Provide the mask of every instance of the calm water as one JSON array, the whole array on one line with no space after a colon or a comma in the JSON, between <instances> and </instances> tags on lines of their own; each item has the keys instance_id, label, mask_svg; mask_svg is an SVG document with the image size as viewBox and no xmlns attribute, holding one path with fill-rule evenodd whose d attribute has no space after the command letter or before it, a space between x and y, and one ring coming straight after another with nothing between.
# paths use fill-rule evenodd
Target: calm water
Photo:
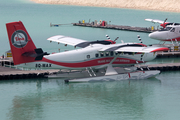
<instances>
[{"instance_id":1,"label":"calm water","mask_svg":"<svg viewBox=\"0 0 180 120\"><path fill-rule=\"evenodd\" d=\"M2 120L54 120L58 119L69 120L115 120L119 119L136 120L174 120L179 119L180 103L180 79L179 81L180 71L174 71L172 72L164 72L155 78L142 80L106 82L71 84L65 84L63 80L59 79L35 79L0 81L0 115ZM51 5L36 4L26 0L1 0L0 5L0 13L1 17L0 22L0 35L1 39L0 50L0 55L4 54L4 52L10 49L5 26L6 23L21 20L24 24L37 47L42 47L44 51L51 52L57 52L60 47L61 50L70 49L74 49L70 46L59 45L56 43L50 43L46 39L54 35L64 35L87 40L106 39L105 35L108 34L113 39L120 37L119 41L123 40L126 42L138 42L137 35L140 35L144 43L147 44L157 43L157 41L149 38L147 33L130 32L122 31L77 27L70 25L65 25L58 27L50 27L50 23L68 24L82 20L88 21L101 20L111 21L111 24L128 25L134 26L149 27L152 25L158 25L144 21L145 18L151 18L164 20L166 18L171 22L180 22L180 17L178 13L148 11L124 9L110 8L86 7L73 6ZM179 62L180 59L176 58L177 59L157 59L148 63L166 63Z\"/></svg>"}]
</instances>

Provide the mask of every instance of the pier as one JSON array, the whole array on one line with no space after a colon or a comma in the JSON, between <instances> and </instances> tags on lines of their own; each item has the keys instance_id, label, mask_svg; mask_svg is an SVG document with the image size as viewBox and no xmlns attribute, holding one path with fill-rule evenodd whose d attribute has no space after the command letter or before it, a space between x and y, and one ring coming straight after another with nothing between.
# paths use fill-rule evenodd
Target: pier
<instances>
[{"instance_id":1,"label":"pier","mask_svg":"<svg viewBox=\"0 0 180 120\"><path fill-rule=\"evenodd\" d=\"M149 70L147 69L154 70L160 70L161 72L164 71L179 71L180 69L180 63L164 63L162 64L155 64L143 65L135 66L139 69L137 70L142 70L139 68L143 68L143 70Z\"/></svg>"},{"instance_id":2,"label":"pier","mask_svg":"<svg viewBox=\"0 0 180 120\"><path fill-rule=\"evenodd\" d=\"M180 52L179 51L175 51L173 52L158 52L156 58L176 58L180 57Z\"/></svg>"},{"instance_id":3,"label":"pier","mask_svg":"<svg viewBox=\"0 0 180 120\"><path fill-rule=\"evenodd\" d=\"M55 74L59 73L59 69L53 69L45 70L41 69L31 70L26 69L26 70L18 68L17 70L13 64L13 63L12 59L1 59L0 62L0 80L4 80L21 79L31 79L42 78L46 78L48 74L49 75L57 75ZM154 70L160 70L161 72L164 71L175 71L179 70L180 72L180 63L165 63L161 64L157 64L141 65L134 65L139 69L137 70L141 70L142 67L143 69L144 70L149 70L147 69ZM176 58L180 57L180 52L178 51L172 51L170 52L158 52L157 55L157 59L166 58L171 58L175 57ZM66 72L68 71L61 71L60 73Z\"/></svg>"},{"instance_id":4,"label":"pier","mask_svg":"<svg viewBox=\"0 0 180 120\"><path fill-rule=\"evenodd\" d=\"M5 80L22 79L32 79L43 78L47 78L47 75L54 75L58 74L58 73L59 70L55 69L57 70L49 69L51 70L23 70L12 68L0 66L0 80ZM166 71L180 71L180 63L166 63L162 64L157 64L141 65L135 65L137 68L137 70L142 70L140 69L147 70L160 70L161 72ZM64 73L62 72L61 72L62 74Z\"/></svg>"},{"instance_id":5,"label":"pier","mask_svg":"<svg viewBox=\"0 0 180 120\"><path fill-rule=\"evenodd\" d=\"M117 25L111 25L113 24L109 25L111 24L106 25L102 26L104 25L96 25L89 23L71 23L75 26L90 27L95 28L110 29L119 30L132 31L137 32L141 32L150 33L155 31L157 30L152 30L151 28L139 27L131 26Z\"/></svg>"},{"instance_id":6,"label":"pier","mask_svg":"<svg viewBox=\"0 0 180 120\"><path fill-rule=\"evenodd\" d=\"M72 24L74 26L88 27L97 28L107 29L122 30L128 31L141 32L149 33L159 30L157 29L156 29L152 26L148 28L149 27L136 27L134 26L120 25L109 24L105 21L101 21L97 22L97 21L90 22L90 21L87 23L85 23L84 19L83 21L79 21L79 23L62 24L54 24L50 23L50 27L58 27L64 25L68 25Z\"/></svg>"},{"instance_id":7,"label":"pier","mask_svg":"<svg viewBox=\"0 0 180 120\"><path fill-rule=\"evenodd\" d=\"M54 74L58 72L60 70L52 70L54 69L50 70L22 70L8 67L0 66L0 80L5 80L20 79L28 79L41 78L45 78L46 76L47 75Z\"/></svg>"}]
</instances>

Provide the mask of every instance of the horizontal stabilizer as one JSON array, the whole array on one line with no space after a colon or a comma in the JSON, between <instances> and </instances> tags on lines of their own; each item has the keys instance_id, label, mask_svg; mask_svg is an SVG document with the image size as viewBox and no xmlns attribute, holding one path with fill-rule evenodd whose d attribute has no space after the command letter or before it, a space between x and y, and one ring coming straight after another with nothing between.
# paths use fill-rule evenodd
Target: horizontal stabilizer
<instances>
[{"instance_id":1,"label":"horizontal stabilizer","mask_svg":"<svg viewBox=\"0 0 180 120\"><path fill-rule=\"evenodd\" d=\"M43 52L44 51L40 48L36 48L38 49L35 49L35 52L38 54L42 54Z\"/></svg>"},{"instance_id":2,"label":"horizontal stabilizer","mask_svg":"<svg viewBox=\"0 0 180 120\"><path fill-rule=\"evenodd\" d=\"M35 51L37 55L35 59L36 60L42 60L42 59L44 55L50 55L46 52L42 52L44 51L40 48L36 48L38 49L35 49Z\"/></svg>"}]
</instances>

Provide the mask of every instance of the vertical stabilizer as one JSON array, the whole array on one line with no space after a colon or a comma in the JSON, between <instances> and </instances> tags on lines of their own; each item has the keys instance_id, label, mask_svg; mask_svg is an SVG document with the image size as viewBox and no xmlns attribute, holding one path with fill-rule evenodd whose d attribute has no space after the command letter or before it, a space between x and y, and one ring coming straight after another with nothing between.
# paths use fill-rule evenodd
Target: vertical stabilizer
<instances>
[{"instance_id":1,"label":"vertical stabilizer","mask_svg":"<svg viewBox=\"0 0 180 120\"><path fill-rule=\"evenodd\" d=\"M31 62L35 61L35 57L24 56L24 54L30 53L32 54L36 54L35 50L36 48L36 47L33 42L27 31L24 26L22 22L20 20L19 22L15 22L7 23L6 25L9 41L9 43L10 45L13 58L14 65L18 65L19 64Z\"/></svg>"}]
</instances>

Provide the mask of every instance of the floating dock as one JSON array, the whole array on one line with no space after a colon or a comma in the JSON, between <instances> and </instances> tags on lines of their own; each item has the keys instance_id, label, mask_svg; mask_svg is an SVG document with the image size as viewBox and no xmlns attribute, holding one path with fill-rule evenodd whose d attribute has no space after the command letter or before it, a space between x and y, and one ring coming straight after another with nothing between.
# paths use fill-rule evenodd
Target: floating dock
<instances>
[{"instance_id":1,"label":"floating dock","mask_svg":"<svg viewBox=\"0 0 180 120\"><path fill-rule=\"evenodd\" d=\"M24 70L12 68L10 67L14 67L13 65L13 61L11 60L0 60L0 80L4 80L19 79L29 79L40 78L44 78L48 75L56 75L59 71L58 69L40 70ZM139 71L141 67L142 68L145 70L148 70L148 67L151 71L152 70L169 71L180 70L180 63L166 63L162 64L154 64L144 65L136 66L138 69ZM157 54L157 58L171 58L176 57L176 58L180 57L180 52L178 51L174 52L158 52ZM9 67L4 67L4 65L8 66Z\"/></svg>"},{"instance_id":2,"label":"floating dock","mask_svg":"<svg viewBox=\"0 0 180 120\"><path fill-rule=\"evenodd\" d=\"M119 30L132 31L137 32L141 32L150 33L155 31L157 30L152 30L151 28L139 27L130 26L118 25L106 24L108 25L96 25L89 23L71 23L75 26L89 27L96 28L111 29Z\"/></svg>"},{"instance_id":3,"label":"floating dock","mask_svg":"<svg viewBox=\"0 0 180 120\"><path fill-rule=\"evenodd\" d=\"M58 27L64 25L68 25L72 24L74 26L91 27L94 28L111 29L118 30L133 31L136 32L141 32L150 33L158 30L159 29L155 29L154 26L148 27L150 28L144 27L137 27L133 26L121 25L117 25L109 24L105 21L99 21L101 22L94 21L90 23L90 21L87 23L86 24L84 20L81 22L80 20L79 23L62 24L54 24L50 23L50 27Z\"/></svg>"},{"instance_id":4,"label":"floating dock","mask_svg":"<svg viewBox=\"0 0 180 120\"><path fill-rule=\"evenodd\" d=\"M143 70L148 70L148 68L151 70L160 70L161 72L164 71L179 71L180 69L180 63L164 63L162 64L153 64L145 65L135 66L139 69L137 70L142 70L139 68L143 68Z\"/></svg>"},{"instance_id":5,"label":"floating dock","mask_svg":"<svg viewBox=\"0 0 180 120\"><path fill-rule=\"evenodd\" d=\"M0 80L5 80L22 79L29 79L44 78L48 78L45 76L50 75L54 75L52 74L56 75L57 74L59 70L21 70L13 68L11 68L0 66ZM161 72L166 71L179 71L180 69L180 63L165 63L163 64L157 64L141 65L138 66L137 64L136 66L138 70L142 70L140 69L143 68L143 70L149 70L147 69L154 70L160 70Z\"/></svg>"},{"instance_id":6,"label":"floating dock","mask_svg":"<svg viewBox=\"0 0 180 120\"><path fill-rule=\"evenodd\" d=\"M178 51L174 51L176 52L158 52L156 58L176 58L180 57L180 52Z\"/></svg>"},{"instance_id":7,"label":"floating dock","mask_svg":"<svg viewBox=\"0 0 180 120\"><path fill-rule=\"evenodd\" d=\"M0 80L5 80L20 79L28 79L41 78L45 78L46 76L47 75L54 74L58 72L60 70L23 70L12 68L1 66L0 67Z\"/></svg>"},{"instance_id":8,"label":"floating dock","mask_svg":"<svg viewBox=\"0 0 180 120\"><path fill-rule=\"evenodd\" d=\"M0 67L0 80L5 80L22 79L30 79L43 78L47 78L47 75L53 75L60 74L58 69L41 70L23 70L12 68L1 66ZM140 69L147 70L160 70L161 72L164 71L179 71L180 69L180 63L166 63L162 64L156 64L142 65L138 65L134 66L137 67L137 70L142 70ZM64 74L62 71L61 74Z\"/></svg>"}]
</instances>

